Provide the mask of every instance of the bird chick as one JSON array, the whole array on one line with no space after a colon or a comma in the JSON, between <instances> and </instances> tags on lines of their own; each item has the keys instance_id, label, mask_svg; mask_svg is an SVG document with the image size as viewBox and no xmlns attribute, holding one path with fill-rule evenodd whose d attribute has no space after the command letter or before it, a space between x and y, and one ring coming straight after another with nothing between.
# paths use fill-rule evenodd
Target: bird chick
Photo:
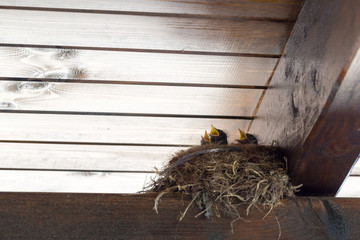
<instances>
[{"instance_id":1,"label":"bird chick","mask_svg":"<svg viewBox=\"0 0 360 240\"><path fill-rule=\"evenodd\" d=\"M204 136L201 136L201 145L206 145L211 143L210 137L209 136L206 130L205 129L205 133Z\"/></svg>"},{"instance_id":2,"label":"bird chick","mask_svg":"<svg viewBox=\"0 0 360 240\"><path fill-rule=\"evenodd\" d=\"M209 134L210 136L210 142L214 144L221 144L226 145L228 144L227 137L226 133L223 131L214 127L215 126L211 125L211 130Z\"/></svg>"},{"instance_id":3,"label":"bird chick","mask_svg":"<svg viewBox=\"0 0 360 240\"><path fill-rule=\"evenodd\" d=\"M258 142L255 136L251 134L248 134L239 129L238 129L240 134L240 138L235 140L240 144L258 144Z\"/></svg>"}]
</instances>

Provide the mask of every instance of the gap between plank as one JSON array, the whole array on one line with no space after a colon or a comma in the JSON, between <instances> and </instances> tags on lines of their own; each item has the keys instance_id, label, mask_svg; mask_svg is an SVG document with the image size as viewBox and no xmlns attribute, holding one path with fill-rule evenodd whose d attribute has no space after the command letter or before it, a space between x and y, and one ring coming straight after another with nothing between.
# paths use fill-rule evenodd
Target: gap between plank
<instances>
[{"instance_id":1,"label":"gap between plank","mask_svg":"<svg viewBox=\"0 0 360 240\"><path fill-rule=\"evenodd\" d=\"M63 49L72 49L83 50L106 51L112 51L129 52L152 53L175 54L199 55L220 56L231 56L240 57L263 58L280 58L282 54L261 54L245 53L223 52L217 52L197 51L175 50L146 49L125 48L105 47L101 47L79 46L59 46L53 45L31 44L20 44L4 43L0 43L0 47L7 47L30 48L40 48Z\"/></svg>"},{"instance_id":2,"label":"gap between plank","mask_svg":"<svg viewBox=\"0 0 360 240\"><path fill-rule=\"evenodd\" d=\"M266 87L263 91L258 102L256 106L247 130L247 132L249 132L253 122L259 109L263 99L268 89L274 74L275 74L275 72L279 63L280 59L279 58L275 65L274 69L270 76L268 82L267 80Z\"/></svg>"},{"instance_id":3,"label":"gap between plank","mask_svg":"<svg viewBox=\"0 0 360 240\"><path fill-rule=\"evenodd\" d=\"M156 86L160 86L183 87L196 87L219 88L223 88L246 89L267 89L267 86L251 85L242 85L220 84L214 84L192 83L182 83L160 82L155 82L133 81L127 81L105 80L92 80L86 79L88 80L78 79L64 79L42 78L33 78L11 77L0 77L0 81L23 81L42 82L65 83L78 83L101 84L107 84L130 85L137 85Z\"/></svg>"},{"instance_id":4,"label":"gap between plank","mask_svg":"<svg viewBox=\"0 0 360 240\"><path fill-rule=\"evenodd\" d=\"M249 132L255 118L265 95L267 91L269 88L270 84L277 69L279 63L281 59L281 57L280 56L277 61L271 74L266 84L265 83L266 89L264 89L262 93L252 116L253 119L250 122L248 127L247 132ZM287 39L283 47L281 52L281 56L284 52L288 41L293 31L294 27L294 24L292 28L292 29L288 34Z\"/></svg>"},{"instance_id":5,"label":"gap between plank","mask_svg":"<svg viewBox=\"0 0 360 240\"><path fill-rule=\"evenodd\" d=\"M0 140L0 143L19 143L40 144L57 144L78 145L92 145L113 146L133 146L138 147L136 146L149 147L192 147L196 145L182 144L160 144L130 143L120 143L92 142L72 142L52 141L41 141L21 140Z\"/></svg>"},{"instance_id":6,"label":"gap between plank","mask_svg":"<svg viewBox=\"0 0 360 240\"><path fill-rule=\"evenodd\" d=\"M74 115L90 115L113 116L136 117L152 117L175 118L194 118L199 119L197 118L210 119L224 119L245 120L253 120L253 116L234 116L212 115L197 115L175 114L165 114L137 113L120 113L114 112L116 113L110 112L85 112L63 111L54 111L28 110L0 110L0 113L11 113L34 114L51 114Z\"/></svg>"},{"instance_id":7,"label":"gap between plank","mask_svg":"<svg viewBox=\"0 0 360 240\"><path fill-rule=\"evenodd\" d=\"M136 174L139 173L155 173L155 171L149 171L133 170L135 171L127 170L101 170L81 169L70 169L72 168L66 169L57 169L29 168L1 168L0 166L0 171L41 171L60 172L73 172L82 173L82 172L86 173L90 173L94 172L95 173L132 173Z\"/></svg>"}]
</instances>

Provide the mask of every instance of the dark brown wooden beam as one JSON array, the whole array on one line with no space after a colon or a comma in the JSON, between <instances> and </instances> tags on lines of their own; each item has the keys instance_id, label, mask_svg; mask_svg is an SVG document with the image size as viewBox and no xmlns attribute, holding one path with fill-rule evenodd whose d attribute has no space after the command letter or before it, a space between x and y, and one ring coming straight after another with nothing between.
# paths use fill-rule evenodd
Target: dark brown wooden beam
<instances>
[{"instance_id":1,"label":"dark brown wooden beam","mask_svg":"<svg viewBox=\"0 0 360 240\"><path fill-rule=\"evenodd\" d=\"M334 195L347 174L359 153L359 84L355 74L347 71L360 44L360 5L358 1L344 0L336 0L332 1L320 0L318 1L306 1L295 25L278 66L253 123L250 132L258 136L260 143L269 144L274 140L282 147L290 150L291 154L289 160L290 171L295 183L304 183L303 193L321 195Z\"/></svg>"},{"instance_id":2,"label":"dark brown wooden beam","mask_svg":"<svg viewBox=\"0 0 360 240\"><path fill-rule=\"evenodd\" d=\"M216 218L209 220L203 217L193 218L200 211L196 208L191 208L183 220L178 222L179 212L184 210L190 200L183 200L178 196L164 196L159 206L159 215L153 209L155 195L68 194L30 193L0 193L0 239L142 239L206 239L210 240L221 239L349 239L358 239L360 232L358 225L360 218L360 199L347 199L304 197L283 201L284 205L277 208L263 220L262 218L265 213L257 210L252 211L246 222L240 220L234 223L234 234L231 233L230 219Z\"/></svg>"},{"instance_id":3,"label":"dark brown wooden beam","mask_svg":"<svg viewBox=\"0 0 360 240\"><path fill-rule=\"evenodd\" d=\"M293 172L296 173L293 180L295 184L302 183L306 186L302 193L316 193L324 195L335 195L357 158L360 152L360 49L356 55L346 74L346 69L339 77L332 90L324 108L320 116L309 135L299 155L295 159Z\"/></svg>"}]
</instances>

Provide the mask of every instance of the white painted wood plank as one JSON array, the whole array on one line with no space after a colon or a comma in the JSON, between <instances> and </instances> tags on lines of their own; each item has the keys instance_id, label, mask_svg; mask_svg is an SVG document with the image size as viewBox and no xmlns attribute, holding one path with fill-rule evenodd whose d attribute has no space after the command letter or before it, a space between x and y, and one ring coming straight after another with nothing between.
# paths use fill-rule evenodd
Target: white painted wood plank
<instances>
[{"instance_id":1,"label":"white painted wood plank","mask_svg":"<svg viewBox=\"0 0 360 240\"><path fill-rule=\"evenodd\" d=\"M266 17L292 19L296 19L298 10L299 10L302 1L298 0L257 1L215 0L210 1L206 0L200 0L194 1L190 0L174 1L144 0L117 1L111 0L89 0L85 1L63 0L1 0L1 5L24 7L60 8L96 10L125 11L146 12L159 13L157 12L168 13L191 14L197 14L215 16L259 17L264 18Z\"/></svg>"},{"instance_id":2,"label":"white painted wood plank","mask_svg":"<svg viewBox=\"0 0 360 240\"><path fill-rule=\"evenodd\" d=\"M143 187L155 174L131 173L101 173L67 172L37 171L24 171L4 170L0 172L0 192L52 192L103 193L135 193L141 191Z\"/></svg>"},{"instance_id":3,"label":"white painted wood plank","mask_svg":"<svg viewBox=\"0 0 360 240\"><path fill-rule=\"evenodd\" d=\"M35 169L48 169L71 170L122 171L153 171L155 166L160 170L171 158L175 152L186 149L187 148L175 147L129 146L86 145L60 144L40 144L18 143L0 143L0 168Z\"/></svg>"},{"instance_id":4,"label":"white painted wood plank","mask_svg":"<svg viewBox=\"0 0 360 240\"><path fill-rule=\"evenodd\" d=\"M169 118L137 117L126 117L82 115L32 114L0 113L0 140L33 141L62 141L67 142L118 143L151 144L185 144L196 145L200 144L200 136L204 134L204 130L210 130L211 123L216 127L222 129L228 133L228 142L234 142L234 138L238 138L238 128L246 129L250 121L246 120L214 119Z\"/></svg>"},{"instance_id":5,"label":"white painted wood plank","mask_svg":"<svg viewBox=\"0 0 360 240\"><path fill-rule=\"evenodd\" d=\"M360 197L360 177L358 176L349 176L345 181L342 186L338 194L337 193L337 197Z\"/></svg>"},{"instance_id":6,"label":"white painted wood plank","mask_svg":"<svg viewBox=\"0 0 360 240\"><path fill-rule=\"evenodd\" d=\"M99 84L65 83L40 83L8 81L0 81L0 102L11 102L12 106L6 108L6 104L2 104L3 109L60 111L94 112L129 113L168 114L223 115L232 116L252 116L263 89L240 89L185 87L157 86L117 85Z\"/></svg>"},{"instance_id":7,"label":"white painted wood plank","mask_svg":"<svg viewBox=\"0 0 360 240\"><path fill-rule=\"evenodd\" d=\"M288 22L264 21L254 21L248 20L240 21L215 19L184 18L166 17L100 14L60 12L12 10L0 9L0 43L49 45L60 46L71 46L109 48L124 48L187 51L227 52L265 54L280 54L286 41L293 24Z\"/></svg>"},{"instance_id":8,"label":"white painted wood plank","mask_svg":"<svg viewBox=\"0 0 360 240\"><path fill-rule=\"evenodd\" d=\"M101 51L66 49L51 49L4 47L0 47L0 77L46 78L61 79L101 80L120 81L153 82L186 83L246 85L255 85L264 86L269 79L278 59L276 58L264 58L200 55L151 53L106 51Z\"/></svg>"},{"instance_id":9,"label":"white painted wood plank","mask_svg":"<svg viewBox=\"0 0 360 240\"><path fill-rule=\"evenodd\" d=\"M360 160L360 154L359 156L356 163L355 164L351 172L351 175L356 175L360 176L360 163L359 158Z\"/></svg>"}]
</instances>

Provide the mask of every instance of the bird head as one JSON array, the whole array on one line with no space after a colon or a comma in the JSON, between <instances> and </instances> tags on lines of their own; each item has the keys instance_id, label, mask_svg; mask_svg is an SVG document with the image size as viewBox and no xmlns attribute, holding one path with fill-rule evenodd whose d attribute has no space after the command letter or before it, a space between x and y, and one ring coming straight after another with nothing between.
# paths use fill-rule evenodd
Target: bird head
<instances>
[{"instance_id":1,"label":"bird head","mask_svg":"<svg viewBox=\"0 0 360 240\"><path fill-rule=\"evenodd\" d=\"M238 129L240 134L240 136L239 140L242 140L247 139L247 134L240 129Z\"/></svg>"},{"instance_id":2,"label":"bird head","mask_svg":"<svg viewBox=\"0 0 360 240\"><path fill-rule=\"evenodd\" d=\"M219 136L219 131L212 125L211 124L210 136Z\"/></svg>"},{"instance_id":3,"label":"bird head","mask_svg":"<svg viewBox=\"0 0 360 240\"><path fill-rule=\"evenodd\" d=\"M211 143L210 137L209 136L206 130L205 129L205 133L204 136L201 136L201 145L206 145Z\"/></svg>"},{"instance_id":4,"label":"bird head","mask_svg":"<svg viewBox=\"0 0 360 240\"><path fill-rule=\"evenodd\" d=\"M227 136L225 132L221 130L216 128L212 125L211 126L211 130L209 134L210 136L210 142L216 144L224 144L224 145L228 144L227 140Z\"/></svg>"},{"instance_id":5,"label":"bird head","mask_svg":"<svg viewBox=\"0 0 360 240\"><path fill-rule=\"evenodd\" d=\"M240 138L235 140L237 141L237 142L241 144L257 144L258 142L255 136L251 134L246 133L239 129L237 130L239 130Z\"/></svg>"}]
</instances>

